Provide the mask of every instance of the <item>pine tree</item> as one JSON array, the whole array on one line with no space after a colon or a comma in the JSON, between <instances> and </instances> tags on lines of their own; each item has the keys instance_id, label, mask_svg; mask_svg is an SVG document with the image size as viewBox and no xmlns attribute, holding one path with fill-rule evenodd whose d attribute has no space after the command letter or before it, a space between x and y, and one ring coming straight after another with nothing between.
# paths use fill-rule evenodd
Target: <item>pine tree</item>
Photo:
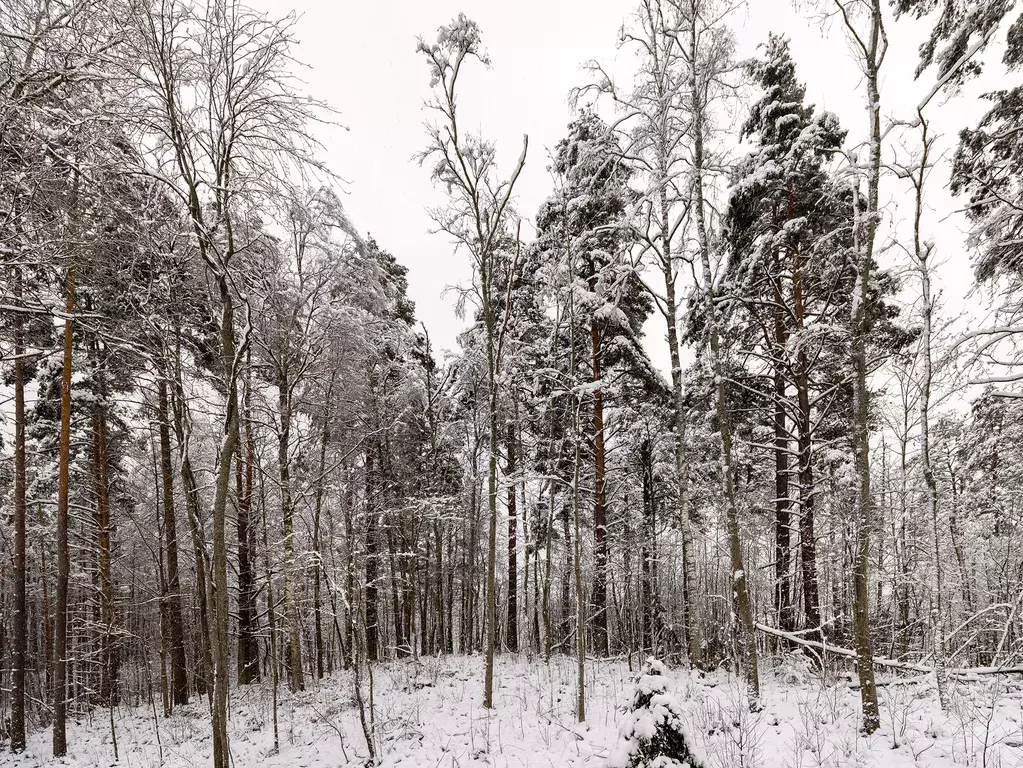
<instances>
[{"instance_id":1,"label":"pine tree","mask_svg":"<svg viewBox=\"0 0 1023 768\"><path fill-rule=\"evenodd\" d=\"M650 656L636 678L632 701L624 722L619 731L619 740L605 764L609 768L703 768L704 762L695 752L692 738L684 724L685 714L670 690L670 686L663 663Z\"/></svg>"},{"instance_id":2,"label":"pine tree","mask_svg":"<svg viewBox=\"0 0 1023 768\"><path fill-rule=\"evenodd\" d=\"M787 39L772 35L765 46L764 58L750 63L747 70L764 94L752 105L741 135L755 139L756 146L740 163L733 176L726 223L733 253L730 279L750 318L749 344L763 348L762 357L770 370L775 474L775 612L782 630L794 629L789 581L791 514L790 478L799 486L799 524L804 616L807 628L814 631L821 623L816 562L814 442L811 380L820 380L823 347L841 342L827 331L819 312L843 302L841 295L850 289L851 273L832 254L847 247L851 225L848 196L828 177L827 165L840 150L845 134L832 113L815 113L813 106L805 104L805 88L797 81ZM788 395L789 386L795 387L795 404ZM797 450L789 448L794 433Z\"/></svg>"},{"instance_id":3,"label":"pine tree","mask_svg":"<svg viewBox=\"0 0 1023 768\"><path fill-rule=\"evenodd\" d=\"M590 403L591 429L586 443L592 441L593 513L595 580L591 600L595 650L603 656L609 653L607 590L609 554L607 534L608 505L605 424L605 398L609 391L628 386L621 375L650 391L663 392L664 387L641 346L642 324L653 308L627 258L632 236L626 220L626 209L634 195L627 185L632 172L620 161L622 150L608 126L592 112L584 112L569 127L568 137L559 142L552 167L562 188L544 203L537 218L538 247L548 252L550 259L570 263L570 282L566 289L574 294L576 327L566 329L575 345L588 351L586 369L574 373L587 383L593 398Z\"/></svg>"}]
</instances>

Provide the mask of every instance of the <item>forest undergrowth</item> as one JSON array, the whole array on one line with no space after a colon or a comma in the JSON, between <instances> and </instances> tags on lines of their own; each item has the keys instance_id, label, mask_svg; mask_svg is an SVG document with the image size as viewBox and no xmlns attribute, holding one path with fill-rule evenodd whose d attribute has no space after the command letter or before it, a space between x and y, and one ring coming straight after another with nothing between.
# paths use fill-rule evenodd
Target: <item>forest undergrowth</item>
<instances>
[{"instance_id":1,"label":"forest undergrowth","mask_svg":"<svg viewBox=\"0 0 1023 768\"><path fill-rule=\"evenodd\" d=\"M815 768L856 766L905 767L979 766L1005 768L1023 764L1023 686L1003 679L984 679L958 683L949 715L942 714L932 680L905 678L880 679L882 728L867 737L859 731L859 694L842 671L821 677L801 654L765 659L763 709L751 715L742 679L723 670L706 673L670 668L675 696L688 718L687 728L709 768ZM590 701L586 723L575 722L575 661L559 655L548 662L503 654L495 666L495 710L482 708L483 657L438 657L382 663L374 669L372 731L379 766L466 768L481 766L603 766L617 737L640 659L591 660L586 671ZM279 704L279 749L273 750L273 698L268 683L232 690L230 730L233 763L237 766L352 767L370 764L350 672L341 671L294 695L281 688ZM69 723L71 749L65 761L49 759L49 730L34 731L25 754L0 754L0 766L105 765L175 768L204 764L211 748L207 705L204 698L179 709L167 719L146 705L117 708L113 718L119 759L115 762L108 712L101 710ZM363 695L368 704L368 681L363 679Z\"/></svg>"}]
</instances>

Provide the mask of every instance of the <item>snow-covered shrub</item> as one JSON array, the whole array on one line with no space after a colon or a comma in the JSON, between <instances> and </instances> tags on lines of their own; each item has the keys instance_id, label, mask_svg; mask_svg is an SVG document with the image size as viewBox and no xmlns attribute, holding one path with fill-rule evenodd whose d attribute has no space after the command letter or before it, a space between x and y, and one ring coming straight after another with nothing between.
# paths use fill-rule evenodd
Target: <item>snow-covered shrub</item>
<instances>
[{"instance_id":1,"label":"snow-covered shrub","mask_svg":"<svg viewBox=\"0 0 1023 768\"><path fill-rule=\"evenodd\" d=\"M804 653L800 651L788 651L783 654L775 670L776 675L780 681L787 685L800 687L807 685L813 677L813 670L810 658Z\"/></svg>"},{"instance_id":2,"label":"snow-covered shrub","mask_svg":"<svg viewBox=\"0 0 1023 768\"><path fill-rule=\"evenodd\" d=\"M651 657L647 660L636 681L632 702L625 721L620 730L618 743L611 753L606 764L608 768L703 768L704 762L694 754L693 741L683 724L683 711L669 689L670 683L661 662Z\"/></svg>"}]
</instances>

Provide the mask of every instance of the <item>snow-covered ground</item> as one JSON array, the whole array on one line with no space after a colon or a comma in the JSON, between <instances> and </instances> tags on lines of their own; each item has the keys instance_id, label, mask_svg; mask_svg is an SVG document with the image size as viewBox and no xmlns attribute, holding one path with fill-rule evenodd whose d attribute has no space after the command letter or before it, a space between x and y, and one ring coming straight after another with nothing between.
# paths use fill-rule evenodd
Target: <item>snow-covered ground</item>
<instances>
[{"instance_id":1,"label":"snow-covered ground","mask_svg":"<svg viewBox=\"0 0 1023 768\"><path fill-rule=\"evenodd\" d=\"M962 765L1004 768L1023 767L1023 689L991 680L958 686L953 712L942 715L932 687L924 683L885 686L881 689L883 729L867 738L858 733L858 693L844 681L825 686L797 661L766 674L762 712L749 714L741 683L723 672L702 677L671 669L676 697L689 718L688 730L713 767L816 768L820 766L935 767ZM575 722L575 666L571 659L559 658L549 664L506 656L498 659L494 711L481 708L483 659L463 657L388 663L375 667L374 688L379 764L403 768L542 767L603 766L631 697L633 673L625 659L587 664L587 723ZM294 697L282 690L279 712L280 751L274 755L270 689L260 685L233 691L231 741L234 766L337 767L366 765L367 750L349 674L342 672ZM120 709L114 717L120 761L115 762L107 711L69 724L69 757L61 763L48 759L49 731L32 733L27 752L17 757L0 753L3 768L61 764L77 767L113 765L178 768L208 765L211 746L205 702L196 702L167 718L154 719L152 708Z\"/></svg>"}]
</instances>

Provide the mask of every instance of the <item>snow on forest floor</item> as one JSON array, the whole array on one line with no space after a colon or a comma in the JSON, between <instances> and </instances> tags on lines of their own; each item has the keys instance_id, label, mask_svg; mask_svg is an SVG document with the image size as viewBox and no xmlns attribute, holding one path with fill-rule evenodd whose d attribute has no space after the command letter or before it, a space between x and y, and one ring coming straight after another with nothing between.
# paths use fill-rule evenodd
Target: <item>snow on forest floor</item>
<instances>
[{"instance_id":1,"label":"snow on forest floor","mask_svg":"<svg viewBox=\"0 0 1023 768\"><path fill-rule=\"evenodd\" d=\"M932 685L921 683L881 687L883 728L868 738L858 733L858 694L845 680L826 686L795 663L764 675L763 711L750 715L740 682L722 671L703 677L671 669L677 699L689 716L689 732L713 768L816 768L824 766L942 767L957 765L1009 768L1023 767L1023 691L992 680L958 686L953 712L941 714ZM593 661L587 664L587 723L575 723L575 667L572 659L560 657L548 664L504 655L498 658L495 675L495 711L482 709L483 659L476 656L387 663L375 667L374 690L380 765L404 768L539 767L601 766L616 740L617 730L631 696L633 674L625 660ZM273 755L272 706L269 688L259 685L232 691L231 743L234 766L288 766L292 768L335 768L364 765L367 754L349 673L334 676L295 696L282 691L279 709L280 752ZM202 700L159 718L159 740L151 707L117 710L115 720L120 761L114 763L108 712L102 711L68 724L69 756L63 761L49 760L50 731L32 733L27 752L17 757L0 753L0 766L7 768L46 765L190 768L209 764L211 745L208 711Z\"/></svg>"}]
</instances>

